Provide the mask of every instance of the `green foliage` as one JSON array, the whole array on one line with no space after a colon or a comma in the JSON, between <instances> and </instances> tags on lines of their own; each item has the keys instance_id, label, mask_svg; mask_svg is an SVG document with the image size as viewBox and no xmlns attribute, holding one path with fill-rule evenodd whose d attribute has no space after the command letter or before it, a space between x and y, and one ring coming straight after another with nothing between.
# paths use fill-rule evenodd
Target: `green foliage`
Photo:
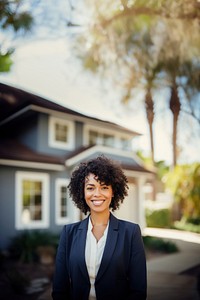
<instances>
[{"instance_id":1,"label":"green foliage","mask_svg":"<svg viewBox=\"0 0 200 300\"><path fill-rule=\"evenodd\" d=\"M163 209L151 211L152 210L147 209L146 212L146 222L148 227L163 228L170 228L172 223L171 218L171 211L168 209Z\"/></svg>"},{"instance_id":2,"label":"green foliage","mask_svg":"<svg viewBox=\"0 0 200 300\"><path fill-rule=\"evenodd\" d=\"M186 218L193 217L191 218L196 218L200 217L200 163L195 163L190 165L180 165L175 167L174 170L168 173L165 178L166 183L166 187L170 189L173 194L175 199L179 204L181 211L182 215Z\"/></svg>"},{"instance_id":3,"label":"green foliage","mask_svg":"<svg viewBox=\"0 0 200 300\"><path fill-rule=\"evenodd\" d=\"M96 72L98 68L98 64L97 63L94 59L94 58L89 56L85 56L81 59L83 60L83 65L85 69L89 69L91 71L95 73Z\"/></svg>"},{"instance_id":4,"label":"green foliage","mask_svg":"<svg viewBox=\"0 0 200 300\"><path fill-rule=\"evenodd\" d=\"M7 1L3 0L0 4L0 25L2 29L12 28L15 32L19 31L20 30L26 30L24 31L30 30L33 23L33 19L32 15L28 12L23 10L24 0L19 0Z\"/></svg>"},{"instance_id":5,"label":"green foliage","mask_svg":"<svg viewBox=\"0 0 200 300\"><path fill-rule=\"evenodd\" d=\"M200 233L200 218L189 218L187 219L183 217L180 221L178 221L174 222L174 225L173 225L175 229L187 231L198 233Z\"/></svg>"},{"instance_id":6,"label":"green foliage","mask_svg":"<svg viewBox=\"0 0 200 300\"><path fill-rule=\"evenodd\" d=\"M0 47L0 72L9 72L11 68L13 62L11 58L14 51L12 46L13 42L13 39L17 36L18 32L24 32L22 33L28 32L32 28L33 22L33 18L30 12L23 9L27 6L24 6L24 0L16 0L10 1L2 0L0 3L0 30L2 41Z\"/></svg>"},{"instance_id":7,"label":"green foliage","mask_svg":"<svg viewBox=\"0 0 200 300\"><path fill-rule=\"evenodd\" d=\"M178 251L178 246L177 248L176 244L170 241L162 240L164 239L148 236L143 236L143 240L145 248L151 250L167 253L173 253Z\"/></svg>"},{"instance_id":8,"label":"green foliage","mask_svg":"<svg viewBox=\"0 0 200 300\"><path fill-rule=\"evenodd\" d=\"M11 54L13 53L9 52L5 54L1 54L0 52L0 72L9 72L13 63L12 59L11 58Z\"/></svg>"},{"instance_id":9,"label":"green foliage","mask_svg":"<svg viewBox=\"0 0 200 300\"><path fill-rule=\"evenodd\" d=\"M169 166L166 165L165 161L157 161L159 162L155 162L155 166L157 170L157 175L160 180L162 180L166 173L167 174L169 171Z\"/></svg>"},{"instance_id":10,"label":"green foliage","mask_svg":"<svg viewBox=\"0 0 200 300\"><path fill-rule=\"evenodd\" d=\"M162 179L169 171L169 167L170 166L166 165L165 161L161 160L163 161L156 161L154 164L155 169L156 167L156 172L158 179L162 180ZM139 150L135 153L137 153L137 155L143 162L147 168L150 167L150 169L153 165L153 163L151 157L148 157L143 154L142 151Z\"/></svg>"},{"instance_id":11,"label":"green foliage","mask_svg":"<svg viewBox=\"0 0 200 300\"><path fill-rule=\"evenodd\" d=\"M33 231L26 231L19 235L18 235L12 239L10 245L9 249L12 256L18 259L23 262L29 263L37 260L37 248L41 246L52 246L55 248L57 248L59 238L58 235L53 234L49 232Z\"/></svg>"}]
</instances>

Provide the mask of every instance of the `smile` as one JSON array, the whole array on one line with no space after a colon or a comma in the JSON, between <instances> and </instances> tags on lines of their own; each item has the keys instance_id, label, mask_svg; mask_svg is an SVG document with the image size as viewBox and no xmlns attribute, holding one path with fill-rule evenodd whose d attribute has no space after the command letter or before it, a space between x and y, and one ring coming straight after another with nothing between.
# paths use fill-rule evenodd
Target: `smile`
<instances>
[{"instance_id":1,"label":"smile","mask_svg":"<svg viewBox=\"0 0 200 300\"><path fill-rule=\"evenodd\" d=\"M92 200L93 205L98 206L102 205L103 204L105 200Z\"/></svg>"}]
</instances>

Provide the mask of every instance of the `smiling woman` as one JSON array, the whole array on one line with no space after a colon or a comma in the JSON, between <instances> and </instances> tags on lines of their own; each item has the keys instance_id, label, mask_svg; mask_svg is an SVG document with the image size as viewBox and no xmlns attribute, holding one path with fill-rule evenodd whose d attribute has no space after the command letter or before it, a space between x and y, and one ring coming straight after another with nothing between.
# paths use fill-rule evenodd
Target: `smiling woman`
<instances>
[{"instance_id":1,"label":"smiling woman","mask_svg":"<svg viewBox=\"0 0 200 300\"><path fill-rule=\"evenodd\" d=\"M54 275L52 297L55 300L69 299L74 300L108 300L112 299L119 300L138 299L142 300L146 299L147 280L146 277L146 261L144 248L139 225L126 221L117 219L111 212L116 210L127 195L128 187L128 181L122 170L120 165L104 156L100 156L96 158L80 164L73 172L69 186L69 191L73 201L82 212L89 215L82 221L64 226L61 236L57 252L55 273Z\"/></svg>"},{"instance_id":2,"label":"smiling woman","mask_svg":"<svg viewBox=\"0 0 200 300\"><path fill-rule=\"evenodd\" d=\"M111 185L107 185L98 181L98 177L91 173L86 177L85 182L85 189L84 187L85 200L89 208L90 208L91 220L93 226L92 231L92 232L98 242L103 235L105 229L108 223L109 215L109 209L113 194L112 186Z\"/></svg>"}]
</instances>

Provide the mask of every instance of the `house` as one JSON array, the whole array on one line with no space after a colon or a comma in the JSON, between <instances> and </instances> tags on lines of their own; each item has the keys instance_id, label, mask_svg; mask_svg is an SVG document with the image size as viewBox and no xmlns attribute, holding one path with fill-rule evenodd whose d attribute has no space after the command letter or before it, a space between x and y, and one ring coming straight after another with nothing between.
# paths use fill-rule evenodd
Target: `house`
<instances>
[{"instance_id":1,"label":"house","mask_svg":"<svg viewBox=\"0 0 200 300\"><path fill-rule=\"evenodd\" d=\"M0 88L0 226L1 230L0 243L0 249L6 248L11 238L26 229L32 230L37 229L59 233L64 224L77 221L84 217L70 200L67 191L67 187L72 169L80 162L95 157L101 153L119 162L122 166L129 181L129 194L119 210L115 213L118 217L139 223L141 227L145 227L144 208L144 197L143 188L146 182L153 179L153 174L143 166L131 149L131 140L139 134L117 124L82 114L23 90L1 83Z\"/></svg>"}]
</instances>

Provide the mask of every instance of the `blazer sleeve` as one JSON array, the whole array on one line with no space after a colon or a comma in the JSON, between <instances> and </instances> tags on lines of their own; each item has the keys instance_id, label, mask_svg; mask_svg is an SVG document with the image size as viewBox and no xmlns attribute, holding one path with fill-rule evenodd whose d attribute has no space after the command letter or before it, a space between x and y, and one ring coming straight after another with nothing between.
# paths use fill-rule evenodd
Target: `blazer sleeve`
<instances>
[{"instance_id":1,"label":"blazer sleeve","mask_svg":"<svg viewBox=\"0 0 200 300\"><path fill-rule=\"evenodd\" d=\"M66 226L64 226L63 230L62 230L60 238L56 256L55 270L53 278L52 295L52 299L55 300L70 300L70 281L68 268L67 257L67 246L69 238L67 237L67 233Z\"/></svg>"},{"instance_id":2,"label":"blazer sleeve","mask_svg":"<svg viewBox=\"0 0 200 300\"><path fill-rule=\"evenodd\" d=\"M129 268L129 275L130 293L127 299L128 300L145 300L147 297L147 278L146 261L145 252L142 238L141 231L139 225L136 224L134 232L132 236L131 248L131 252Z\"/></svg>"}]
</instances>

